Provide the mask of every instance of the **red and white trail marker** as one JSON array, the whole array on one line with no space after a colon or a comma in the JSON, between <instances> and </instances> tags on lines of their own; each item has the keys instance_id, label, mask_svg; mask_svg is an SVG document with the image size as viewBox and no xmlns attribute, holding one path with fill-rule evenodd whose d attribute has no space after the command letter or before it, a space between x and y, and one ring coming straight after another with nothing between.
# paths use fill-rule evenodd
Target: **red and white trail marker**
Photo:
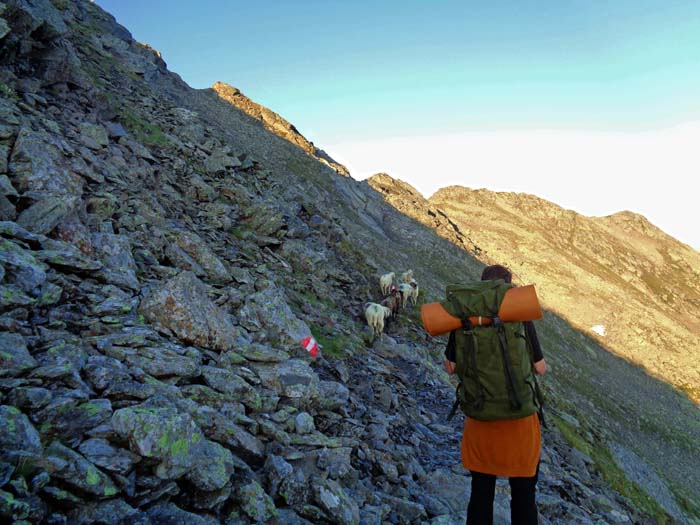
<instances>
[{"instance_id":1,"label":"red and white trail marker","mask_svg":"<svg viewBox=\"0 0 700 525\"><path fill-rule=\"evenodd\" d=\"M301 344L303 348L305 348L315 359L318 355L318 345L315 339L310 336L308 336L302 340Z\"/></svg>"}]
</instances>

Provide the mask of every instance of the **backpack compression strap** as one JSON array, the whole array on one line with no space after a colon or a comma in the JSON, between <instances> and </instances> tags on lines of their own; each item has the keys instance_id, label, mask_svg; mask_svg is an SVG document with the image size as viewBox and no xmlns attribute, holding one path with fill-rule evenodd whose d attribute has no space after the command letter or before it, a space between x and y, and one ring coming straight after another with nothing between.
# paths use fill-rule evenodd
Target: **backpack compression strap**
<instances>
[{"instance_id":1,"label":"backpack compression strap","mask_svg":"<svg viewBox=\"0 0 700 525\"><path fill-rule=\"evenodd\" d=\"M510 405L513 410L517 410L521 409L522 405L515 388L515 376L509 354L508 349L504 326L499 317L496 316L492 318L493 324L497 331L504 365L506 380L506 387Z\"/></svg>"},{"instance_id":2,"label":"backpack compression strap","mask_svg":"<svg viewBox=\"0 0 700 525\"><path fill-rule=\"evenodd\" d=\"M476 358L476 344L474 332L474 326L468 318L461 318L462 328L466 337L466 351L470 366L475 376L475 380L477 389L477 397L471 405L477 411L482 410L485 400L483 389L478 377ZM463 384L460 378L460 382L455 392L456 398L451 410L447 419L449 422L455 415L460 403L460 390L463 389Z\"/></svg>"}]
</instances>

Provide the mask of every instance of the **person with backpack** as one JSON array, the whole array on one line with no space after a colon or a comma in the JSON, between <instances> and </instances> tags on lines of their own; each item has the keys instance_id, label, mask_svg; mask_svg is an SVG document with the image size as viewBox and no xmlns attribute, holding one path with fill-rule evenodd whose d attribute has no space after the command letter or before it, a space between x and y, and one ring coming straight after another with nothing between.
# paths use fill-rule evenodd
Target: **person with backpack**
<instances>
[{"instance_id":1,"label":"person with backpack","mask_svg":"<svg viewBox=\"0 0 700 525\"><path fill-rule=\"evenodd\" d=\"M462 319L462 328L451 332L445 353L447 373L458 375L460 382L452 417L458 405L466 415L461 448L463 466L471 472L472 482L466 525L492 525L494 503L496 477L508 477L511 490L511 524L516 525L531 525L539 523L535 498L541 446L542 401L535 375L545 375L547 368L533 322L500 322L498 310L506 291L512 287L512 273L502 265L491 265L482 270L481 283L448 286L446 306L450 314ZM490 322L484 326L474 326L468 317L477 315L490 318Z\"/></svg>"}]
</instances>

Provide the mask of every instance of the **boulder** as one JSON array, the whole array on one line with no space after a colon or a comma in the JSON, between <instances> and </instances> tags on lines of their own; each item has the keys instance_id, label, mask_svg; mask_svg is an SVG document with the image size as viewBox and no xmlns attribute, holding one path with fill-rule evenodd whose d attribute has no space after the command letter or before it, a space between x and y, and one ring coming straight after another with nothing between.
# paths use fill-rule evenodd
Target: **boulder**
<instances>
[{"instance_id":1,"label":"boulder","mask_svg":"<svg viewBox=\"0 0 700 525\"><path fill-rule=\"evenodd\" d=\"M185 413L179 413L175 408L164 408L128 407L115 412L111 422L115 432L123 438L128 438L132 451L144 457L160 460L160 464L155 468L155 474L162 479L177 479L184 476L200 490L211 491L220 489L227 484L234 468L234 460L231 452L218 444L204 439L202 432L191 417Z\"/></svg>"},{"instance_id":2,"label":"boulder","mask_svg":"<svg viewBox=\"0 0 700 525\"><path fill-rule=\"evenodd\" d=\"M204 438L201 431L188 414L179 413L175 408L150 408L138 406L120 409L114 412L111 420L112 426L117 434L123 438L129 440L131 450L140 456L161 461L155 471L157 476L163 479L178 479L187 473L195 464L195 448Z\"/></svg>"},{"instance_id":3,"label":"boulder","mask_svg":"<svg viewBox=\"0 0 700 525\"><path fill-rule=\"evenodd\" d=\"M53 477L60 479L68 485L83 492L99 498L107 498L112 497L119 493L119 490L112 480L92 463L76 452L55 440L46 450L41 466Z\"/></svg>"},{"instance_id":4,"label":"boulder","mask_svg":"<svg viewBox=\"0 0 700 525\"><path fill-rule=\"evenodd\" d=\"M234 499L242 511L252 520L256 523L274 523L277 513L273 500L264 490L257 481L251 480L239 486L234 490Z\"/></svg>"},{"instance_id":5,"label":"boulder","mask_svg":"<svg viewBox=\"0 0 700 525\"><path fill-rule=\"evenodd\" d=\"M109 137L107 129L102 125L85 122L80 124L79 128L80 130L80 140L84 145L93 150L100 150L109 144Z\"/></svg>"},{"instance_id":6,"label":"boulder","mask_svg":"<svg viewBox=\"0 0 700 525\"><path fill-rule=\"evenodd\" d=\"M36 460L41 456L43 448L39 434L27 417L19 410L12 406L2 405L0 408L0 460L15 464L20 461L25 460Z\"/></svg>"},{"instance_id":7,"label":"boulder","mask_svg":"<svg viewBox=\"0 0 700 525\"><path fill-rule=\"evenodd\" d=\"M210 280L221 283L229 282L231 277L225 265L219 258L199 236L194 233L182 231L177 233L174 237L174 244L195 261Z\"/></svg>"},{"instance_id":8,"label":"boulder","mask_svg":"<svg viewBox=\"0 0 700 525\"><path fill-rule=\"evenodd\" d=\"M257 390L242 378L230 370L208 366L202 367L202 375L206 384L215 390L228 395L234 399L238 399L247 406L255 410L259 410L261 406L260 395Z\"/></svg>"},{"instance_id":9,"label":"boulder","mask_svg":"<svg viewBox=\"0 0 700 525\"><path fill-rule=\"evenodd\" d=\"M141 458L137 455L127 450L119 448L111 444L108 440L101 438L92 438L85 441L80 444L78 451L90 461L96 465L108 471L125 475L129 473L133 467Z\"/></svg>"},{"instance_id":10,"label":"boulder","mask_svg":"<svg viewBox=\"0 0 700 525\"><path fill-rule=\"evenodd\" d=\"M339 525L358 525L360 522L358 504L348 496L340 485L336 481L328 479L314 478L312 481L312 492L314 501L323 512L328 520Z\"/></svg>"},{"instance_id":11,"label":"boulder","mask_svg":"<svg viewBox=\"0 0 700 525\"><path fill-rule=\"evenodd\" d=\"M11 154L9 164L9 172L12 185L22 194L31 191L33 195L42 195L48 199L53 198L57 201L66 198L76 198L81 197L84 183L82 178L76 175L72 175L69 169L64 169L66 161L64 151L71 150L61 139L44 131L35 131L27 127L21 128ZM51 203L47 200L46 207Z\"/></svg>"},{"instance_id":12,"label":"boulder","mask_svg":"<svg viewBox=\"0 0 700 525\"><path fill-rule=\"evenodd\" d=\"M36 259L31 251L22 248L13 242L6 239L0 238L0 263L4 266L6 273L6 281L15 284L25 292L31 293L37 291L40 286L46 281L47 277L46 273L47 267L41 262Z\"/></svg>"},{"instance_id":13,"label":"boulder","mask_svg":"<svg viewBox=\"0 0 700 525\"><path fill-rule=\"evenodd\" d=\"M284 290L271 286L264 290L250 295L239 312L240 322L242 326L252 331L265 331L271 340L278 340L283 344L297 347L304 338L312 335L309 327L294 314L287 303Z\"/></svg>"},{"instance_id":14,"label":"boulder","mask_svg":"<svg viewBox=\"0 0 700 525\"><path fill-rule=\"evenodd\" d=\"M0 377L21 375L25 371L30 370L38 366L37 362L28 352L24 339L21 335L5 332L0 332Z\"/></svg>"},{"instance_id":15,"label":"boulder","mask_svg":"<svg viewBox=\"0 0 700 525\"><path fill-rule=\"evenodd\" d=\"M140 285L136 275L136 264L133 258L131 242L128 237L109 233L94 233L91 238L92 245L98 259L102 262L104 266L97 274L98 277L108 283L116 285L120 287L136 291L140 289Z\"/></svg>"},{"instance_id":16,"label":"boulder","mask_svg":"<svg viewBox=\"0 0 700 525\"><path fill-rule=\"evenodd\" d=\"M287 398L310 403L319 396L319 378L307 362L301 359L290 359L283 362L270 364L254 363L252 366L260 378L264 386L272 390L279 395Z\"/></svg>"},{"instance_id":17,"label":"boulder","mask_svg":"<svg viewBox=\"0 0 700 525\"><path fill-rule=\"evenodd\" d=\"M140 313L157 327L171 332L187 343L215 350L224 351L234 348L237 331L232 317L213 303L207 295L207 287L191 272L185 271L154 289L145 297L140 306Z\"/></svg>"}]
</instances>

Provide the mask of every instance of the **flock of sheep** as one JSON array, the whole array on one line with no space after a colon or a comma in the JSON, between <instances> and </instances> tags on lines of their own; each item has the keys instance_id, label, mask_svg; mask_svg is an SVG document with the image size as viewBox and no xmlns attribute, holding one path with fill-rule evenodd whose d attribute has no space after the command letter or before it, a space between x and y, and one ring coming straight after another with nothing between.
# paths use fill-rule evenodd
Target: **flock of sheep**
<instances>
[{"instance_id":1,"label":"flock of sheep","mask_svg":"<svg viewBox=\"0 0 700 525\"><path fill-rule=\"evenodd\" d=\"M394 283L396 273L392 272L381 276L379 281L381 292L383 298L380 303L368 302L364 304L364 315L372 332L372 342L377 336L382 337L385 324L394 319L400 308L405 308L407 304L416 305L418 299L419 289L418 284L414 278L412 269L402 273L397 286Z\"/></svg>"}]
</instances>

